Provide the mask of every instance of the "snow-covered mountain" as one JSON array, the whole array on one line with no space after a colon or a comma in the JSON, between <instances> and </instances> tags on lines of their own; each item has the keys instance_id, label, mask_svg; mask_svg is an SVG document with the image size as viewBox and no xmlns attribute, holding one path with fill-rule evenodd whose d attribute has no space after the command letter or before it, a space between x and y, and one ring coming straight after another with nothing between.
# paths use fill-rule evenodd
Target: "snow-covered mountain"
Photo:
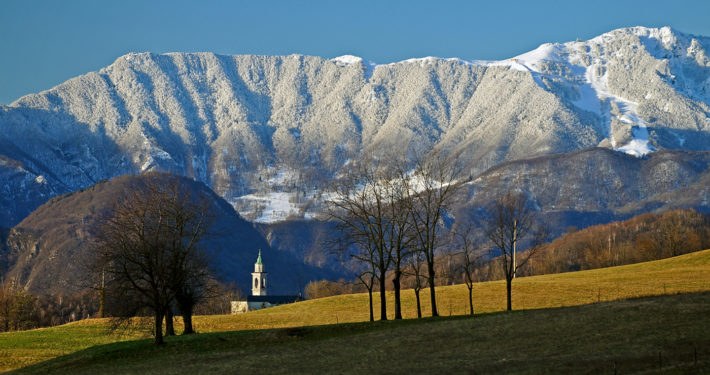
<instances>
[{"instance_id":1,"label":"snow-covered mountain","mask_svg":"<svg viewBox=\"0 0 710 375\"><path fill-rule=\"evenodd\" d=\"M437 149L460 153L471 162L472 177L502 162L573 151L599 146L640 157L661 149L710 150L710 38L688 35L668 28L654 29L637 27L615 30L592 39L561 44L545 44L531 52L503 61L471 61L430 57L380 65L351 55L329 59L307 56L225 56L208 53L131 54L120 57L111 66L75 78L46 91L24 97L7 106L0 106L0 226L12 226L50 197L79 189L114 176L156 169L176 172L201 180L229 202L248 220L269 223L298 217L306 219L319 216L322 195L330 177L368 148Z\"/></svg>"}]
</instances>

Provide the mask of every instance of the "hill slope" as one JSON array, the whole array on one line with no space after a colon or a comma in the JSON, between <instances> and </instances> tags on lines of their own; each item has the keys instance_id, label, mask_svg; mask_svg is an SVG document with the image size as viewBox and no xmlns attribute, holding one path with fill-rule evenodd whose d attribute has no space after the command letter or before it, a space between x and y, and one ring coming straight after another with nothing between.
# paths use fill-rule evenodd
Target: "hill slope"
<instances>
[{"instance_id":1,"label":"hill slope","mask_svg":"<svg viewBox=\"0 0 710 375\"><path fill-rule=\"evenodd\" d=\"M466 201L457 212L464 216L470 216L475 220L482 220L476 210L491 203L503 192L510 190L525 192L554 232L561 233L570 225L582 228L590 225L624 219L646 212L660 212L672 209L693 207L702 212L710 211L710 188L707 183L710 179L710 152L696 152L672 150L661 150L643 158L634 157L603 148L594 148L563 154L556 154L501 163L478 175L466 187L464 192ZM482 221L479 226L486 227Z\"/></svg>"},{"instance_id":2,"label":"hill slope","mask_svg":"<svg viewBox=\"0 0 710 375\"><path fill-rule=\"evenodd\" d=\"M587 271L519 278L513 283L513 306L515 310L526 310L524 315L533 314L530 310L604 302L642 296L710 291L710 249L663 260ZM697 319L707 316L707 300L710 296L706 293L701 295L677 296L667 300L660 299L624 302L616 305L606 304L574 309L569 312L540 312L533 325L519 315L500 315L494 318L494 322L506 321L507 332L519 338L538 340L553 329L558 332L598 335L613 322L620 323L595 345L602 345L604 351L599 354L607 367L618 349L613 342L625 342L621 338L649 335L654 337L645 348L657 349L668 337L654 333L658 327L673 327L679 324L698 335L698 342L707 343L707 332L696 329L703 326ZM220 332L224 331L308 326L349 322L362 322L368 320L367 295L357 294L318 299L237 315L207 316L195 317L195 328L201 332ZM86 348L92 345L134 338L146 331L128 331L131 335L121 338L101 330L107 322L100 320L86 320L58 327L0 334L0 365L0 369L15 368ZM505 286L503 282L487 282L475 285L474 305L478 313L502 311L505 307ZM467 289L462 285L439 287L437 294L442 315L461 315L467 313ZM483 335L479 341L461 333L473 328L467 324L465 329L456 326L447 335L458 340L466 340L467 346L475 343L490 347L495 337L487 329L497 329L497 322L486 326L477 319L470 322ZM416 317L413 292L407 289L403 294L403 313L406 319ZM233 337L245 340L234 343L231 335L227 342L233 348L244 348L251 337L239 334ZM90 357L99 353L99 366L114 366L117 362L100 362L107 360L102 349L88 353ZM269 340L289 335L283 332L278 334L266 333L255 336ZM533 345L525 344L516 353L524 356ZM628 353L629 357L647 359L648 353ZM541 329L525 335L518 335L519 330L535 329L538 325ZM370 346L347 342L353 350ZM128 352L118 358L130 358L134 353L129 344ZM634 313L644 309L650 312L636 319ZM217 343L216 336L206 336L205 342ZM623 329L628 324L638 324L630 331ZM694 318L687 321L679 318L688 314ZM425 338L431 338L432 333L420 333ZM345 328L339 335L348 335L349 329ZM442 349L458 347L441 344ZM586 328L589 318L594 325ZM565 335L564 340L578 340ZM583 353L586 349L582 346L578 349ZM45 371L45 367L39 367L37 371ZM92 335L90 340L85 339L86 335ZM140 350L149 346L141 344Z\"/></svg>"},{"instance_id":3,"label":"hill slope","mask_svg":"<svg viewBox=\"0 0 710 375\"><path fill-rule=\"evenodd\" d=\"M89 240L89 228L96 216L108 208L124 190L128 190L142 179L151 179L151 174L136 176L123 176L99 183L85 190L54 198L39 208L10 230L7 241L8 247L5 262L11 268L3 275L6 281L14 280L34 293L61 294L81 289L83 272L80 267L85 256ZM270 291L275 294L297 293L299 289L298 282L306 284L309 280L327 277L333 272L304 264L300 258L289 252L277 252L272 249L252 224L242 219L231 206L201 183L185 177L175 176L175 180L191 189L204 191L211 199L210 211L215 214L215 222L212 227L211 235L206 236L205 245L216 253L214 264L220 279L226 282L235 282L246 292L250 284L250 275L259 249L261 249L269 278Z\"/></svg>"},{"instance_id":4,"label":"hill slope","mask_svg":"<svg viewBox=\"0 0 710 375\"><path fill-rule=\"evenodd\" d=\"M235 370L273 374L354 373L425 373L540 374L659 373L706 373L710 368L710 341L708 335L710 293L645 298L574 307L482 315L476 318L467 317L337 325L248 332L226 332L168 339L166 347L157 348L147 340L112 344L92 348L21 370L16 374L91 374L109 372L116 374L187 374L194 373L233 374Z\"/></svg>"}]
</instances>

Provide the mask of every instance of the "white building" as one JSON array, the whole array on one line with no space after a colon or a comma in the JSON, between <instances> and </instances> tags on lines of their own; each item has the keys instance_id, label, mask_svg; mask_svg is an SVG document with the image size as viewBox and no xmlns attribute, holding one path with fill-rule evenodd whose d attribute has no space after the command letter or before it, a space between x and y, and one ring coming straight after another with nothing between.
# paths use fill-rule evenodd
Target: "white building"
<instances>
[{"instance_id":1,"label":"white building","mask_svg":"<svg viewBox=\"0 0 710 375\"><path fill-rule=\"evenodd\" d=\"M251 273L252 294L243 301L231 301L231 314L243 313L254 310L295 302L302 299L300 296L289 296L285 295L279 296L267 296L267 282L266 278L267 272L264 271L264 267L261 255L261 250L260 249L254 268L254 272Z\"/></svg>"},{"instance_id":2,"label":"white building","mask_svg":"<svg viewBox=\"0 0 710 375\"><path fill-rule=\"evenodd\" d=\"M254 271L252 274L252 296L266 296L266 273L262 261L261 254L261 250L259 250L258 258L254 266Z\"/></svg>"}]
</instances>

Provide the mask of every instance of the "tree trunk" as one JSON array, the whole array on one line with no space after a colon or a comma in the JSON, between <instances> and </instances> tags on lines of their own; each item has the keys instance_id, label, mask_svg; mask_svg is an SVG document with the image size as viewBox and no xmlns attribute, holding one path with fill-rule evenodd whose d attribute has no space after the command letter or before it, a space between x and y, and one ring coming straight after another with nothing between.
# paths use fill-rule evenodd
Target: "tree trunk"
<instances>
[{"instance_id":1,"label":"tree trunk","mask_svg":"<svg viewBox=\"0 0 710 375\"><path fill-rule=\"evenodd\" d=\"M183 335L192 334L194 333L192 322L192 307L187 307L183 306L182 315L183 319L184 327Z\"/></svg>"},{"instance_id":2,"label":"tree trunk","mask_svg":"<svg viewBox=\"0 0 710 375\"><path fill-rule=\"evenodd\" d=\"M9 293L2 297L6 300L2 301L3 305L2 316L4 325L4 329L3 332L8 332L10 329L10 304L9 297L10 299Z\"/></svg>"},{"instance_id":3,"label":"tree trunk","mask_svg":"<svg viewBox=\"0 0 710 375\"><path fill-rule=\"evenodd\" d=\"M379 290L380 298L380 320L388 320L386 310L386 292L385 288L386 286L386 282L384 273L382 273L380 279L380 292Z\"/></svg>"},{"instance_id":4,"label":"tree trunk","mask_svg":"<svg viewBox=\"0 0 710 375\"><path fill-rule=\"evenodd\" d=\"M175 336L174 326L174 322L172 308L168 307L165 312L165 336Z\"/></svg>"},{"instance_id":5,"label":"tree trunk","mask_svg":"<svg viewBox=\"0 0 710 375\"><path fill-rule=\"evenodd\" d=\"M369 290L368 288L369 300L369 318L370 322L374 322L373 302L373 295L372 288L370 288Z\"/></svg>"},{"instance_id":6,"label":"tree trunk","mask_svg":"<svg viewBox=\"0 0 710 375\"><path fill-rule=\"evenodd\" d=\"M191 313L189 314L183 314L184 330L182 334L184 335L193 334L194 334L194 332L192 324L192 315Z\"/></svg>"},{"instance_id":7,"label":"tree trunk","mask_svg":"<svg viewBox=\"0 0 710 375\"><path fill-rule=\"evenodd\" d=\"M183 320L184 329L182 335L190 334L194 333L192 323L192 319L194 304L194 299L188 298L184 295L180 294L176 300L181 315Z\"/></svg>"},{"instance_id":8,"label":"tree trunk","mask_svg":"<svg viewBox=\"0 0 710 375\"><path fill-rule=\"evenodd\" d=\"M417 310L417 318L421 318L422 316L420 301L420 289L415 289L416 302Z\"/></svg>"},{"instance_id":9,"label":"tree trunk","mask_svg":"<svg viewBox=\"0 0 710 375\"><path fill-rule=\"evenodd\" d=\"M513 277L511 276L507 276L506 278L507 298L507 311L512 311L511 295L512 285L512 281Z\"/></svg>"},{"instance_id":10,"label":"tree trunk","mask_svg":"<svg viewBox=\"0 0 710 375\"><path fill-rule=\"evenodd\" d=\"M472 291L473 287L472 285L468 287L469 297L469 303L470 311L470 315L474 315L473 300L472 295Z\"/></svg>"},{"instance_id":11,"label":"tree trunk","mask_svg":"<svg viewBox=\"0 0 710 375\"><path fill-rule=\"evenodd\" d=\"M431 302L432 316L433 317L439 316L436 303L435 288L435 273L433 261L427 262L429 275L429 285Z\"/></svg>"},{"instance_id":12,"label":"tree trunk","mask_svg":"<svg viewBox=\"0 0 710 375\"><path fill-rule=\"evenodd\" d=\"M103 318L105 313L104 314L105 304L105 274L103 268L102 270L102 280L101 287L99 291L99 300L100 304L98 316L99 318Z\"/></svg>"},{"instance_id":13,"label":"tree trunk","mask_svg":"<svg viewBox=\"0 0 710 375\"><path fill-rule=\"evenodd\" d=\"M517 266L516 259L516 255L517 233L517 220L514 220L513 238L512 245L512 278L516 277Z\"/></svg>"},{"instance_id":14,"label":"tree trunk","mask_svg":"<svg viewBox=\"0 0 710 375\"><path fill-rule=\"evenodd\" d=\"M99 291L99 304L100 304L99 308L98 315L99 318L103 318L105 313L104 311L105 307L105 289L102 287Z\"/></svg>"},{"instance_id":15,"label":"tree trunk","mask_svg":"<svg viewBox=\"0 0 710 375\"><path fill-rule=\"evenodd\" d=\"M162 326L164 315L163 311L156 309L155 314L155 324L154 331L155 337L154 344L157 345L164 345Z\"/></svg>"},{"instance_id":16,"label":"tree trunk","mask_svg":"<svg viewBox=\"0 0 710 375\"><path fill-rule=\"evenodd\" d=\"M401 311L401 301L400 297L401 293L400 288L401 290L400 284L401 272L398 272L398 270L395 270L395 275L392 281L394 289L394 304L395 313L394 318L395 320L399 319L403 319Z\"/></svg>"}]
</instances>

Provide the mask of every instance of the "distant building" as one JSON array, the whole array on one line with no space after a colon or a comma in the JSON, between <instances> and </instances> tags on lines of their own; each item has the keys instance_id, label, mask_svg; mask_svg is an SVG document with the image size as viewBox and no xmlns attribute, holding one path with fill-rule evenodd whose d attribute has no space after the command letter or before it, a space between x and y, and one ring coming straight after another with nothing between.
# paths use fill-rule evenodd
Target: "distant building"
<instances>
[{"instance_id":1,"label":"distant building","mask_svg":"<svg viewBox=\"0 0 710 375\"><path fill-rule=\"evenodd\" d=\"M300 296L279 295L267 296L267 282L266 278L267 272L264 271L264 266L262 262L261 252L260 249L254 268L254 272L252 272L252 293L243 301L231 301L231 314L243 313L254 310L285 304L296 302L302 299Z\"/></svg>"},{"instance_id":2,"label":"distant building","mask_svg":"<svg viewBox=\"0 0 710 375\"><path fill-rule=\"evenodd\" d=\"M254 267L254 271L252 274L252 296L266 296L266 273L263 265L261 256L261 252L259 249L258 257Z\"/></svg>"}]
</instances>

